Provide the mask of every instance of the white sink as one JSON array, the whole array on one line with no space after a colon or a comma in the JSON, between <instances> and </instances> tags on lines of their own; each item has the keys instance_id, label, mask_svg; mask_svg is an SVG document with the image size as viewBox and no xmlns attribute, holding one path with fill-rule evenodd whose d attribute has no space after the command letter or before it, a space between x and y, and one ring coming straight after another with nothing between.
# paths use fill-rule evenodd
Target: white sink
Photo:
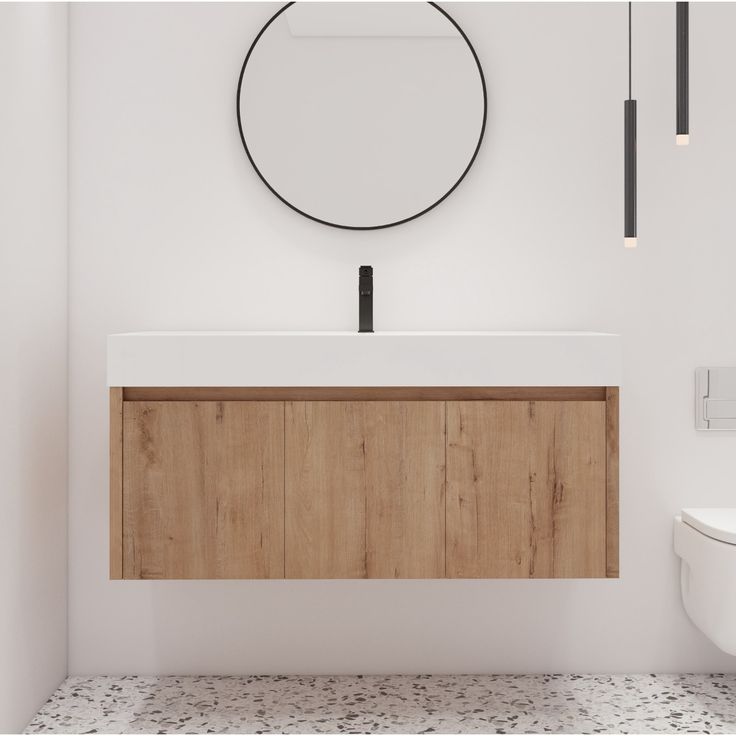
<instances>
[{"instance_id":1,"label":"white sink","mask_svg":"<svg viewBox=\"0 0 736 736\"><path fill-rule=\"evenodd\" d=\"M141 332L108 336L108 385L121 387L316 386L619 386L621 377L621 352L619 335L589 332L383 332L360 334L353 332Z\"/></svg>"}]
</instances>

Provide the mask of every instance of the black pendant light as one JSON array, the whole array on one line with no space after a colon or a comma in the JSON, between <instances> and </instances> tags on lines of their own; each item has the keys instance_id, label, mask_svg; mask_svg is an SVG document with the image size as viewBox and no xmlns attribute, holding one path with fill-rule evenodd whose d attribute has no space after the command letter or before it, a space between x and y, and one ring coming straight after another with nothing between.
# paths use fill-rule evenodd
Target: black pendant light
<instances>
[{"instance_id":1,"label":"black pendant light","mask_svg":"<svg viewBox=\"0 0 736 736\"><path fill-rule=\"evenodd\" d=\"M636 141L637 113L636 100L632 99L632 63L631 58L632 36L632 24L631 19L632 3L628 2L628 79L629 91L628 98L624 104L624 124L625 128L624 155L624 231L624 244L626 248L635 248L637 244L637 156Z\"/></svg>"},{"instance_id":2,"label":"black pendant light","mask_svg":"<svg viewBox=\"0 0 736 736\"><path fill-rule=\"evenodd\" d=\"M676 140L676 145L689 145L689 2L676 2Z\"/></svg>"}]
</instances>

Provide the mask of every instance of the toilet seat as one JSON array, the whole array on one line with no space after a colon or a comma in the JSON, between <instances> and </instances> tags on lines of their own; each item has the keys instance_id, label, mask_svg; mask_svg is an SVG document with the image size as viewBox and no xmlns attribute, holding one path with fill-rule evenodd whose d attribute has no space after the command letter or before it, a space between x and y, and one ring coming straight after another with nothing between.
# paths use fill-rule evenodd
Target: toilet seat
<instances>
[{"instance_id":1,"label":"toilet seat","mask_svg":"<svg viewBox=\"0 0 736 736\"><path fill-rule=\"evenodd\" d=\"M736 508L687 508L682 510L681 515L682 521L710 538L730 544L736 545Z\"/></svg>"},{"instance_id":2,"label":"toilet seat","mask_svg":"<svg viewBox=\"0 0 736 736\"><path fill-rule=\"evenodd\" d=\"M675 518L674 541L675 552L681 559L681 592L685 610L695 625L722 650L736 656L736 509L705 509L691 508L685 509Z\"/></svg>"}]
</instances>

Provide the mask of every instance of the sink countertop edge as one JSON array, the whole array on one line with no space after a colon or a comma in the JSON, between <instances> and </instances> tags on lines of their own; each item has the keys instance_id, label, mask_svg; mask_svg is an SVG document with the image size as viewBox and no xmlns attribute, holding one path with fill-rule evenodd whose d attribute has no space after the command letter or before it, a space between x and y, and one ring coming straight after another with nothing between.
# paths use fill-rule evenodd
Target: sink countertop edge
<instances>
[{"instance_id":1,"label":"sink countertop edge","mask_svg":"<svg viewBox=\"0 0 736 736\"><path fill-rule=\"evenodd\" d=\"M162 332L109 335L108 344L107 386L137 387L259 387L514 386L618 386L621 382L621 349L619 336L611 333L572 332L398 332L361 335L357 333L231 332Z\"/></svg>"}]
</instances>

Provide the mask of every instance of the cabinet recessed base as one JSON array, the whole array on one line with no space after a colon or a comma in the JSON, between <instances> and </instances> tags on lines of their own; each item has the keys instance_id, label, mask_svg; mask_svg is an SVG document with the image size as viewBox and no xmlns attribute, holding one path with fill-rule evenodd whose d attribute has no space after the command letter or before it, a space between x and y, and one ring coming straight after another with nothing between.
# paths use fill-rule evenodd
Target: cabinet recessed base
<instances>
[{"instance_id":1,"label":"cabinet recessed base","mask_svg":"<svg viewBox=\"0 0 736 736\"><path fill-rule=\"evenodd\" d=\"M618 577L618 387L599 387L167 388L110 388L110 575L111 579L398 578L529 578Z\"/></svg>"}]
</instances>

